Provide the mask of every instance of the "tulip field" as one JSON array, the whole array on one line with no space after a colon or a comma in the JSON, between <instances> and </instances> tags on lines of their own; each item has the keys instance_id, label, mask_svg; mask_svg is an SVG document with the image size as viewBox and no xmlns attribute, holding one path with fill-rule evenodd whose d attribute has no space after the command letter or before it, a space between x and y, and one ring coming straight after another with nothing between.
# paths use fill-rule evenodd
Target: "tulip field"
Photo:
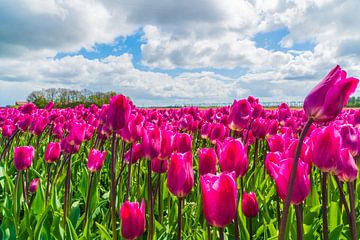
<instances>
[{"instance_id":1,"label":"tulip field","mask_svg":"<svg viewBox=\"0 0 360 240\"><path fill-rule=\"evenodd\" d=\"M234 101L232 105L205 109L194 107L155 109L137 108L135 103L123 95L113 96L108 104L86 108L80 105L73 108L57 109L51 101L43 110L30 103L18 108L0 108L0 239L233 239L359 239L360 219L358 167L360 156L360 110L344 108L350 95L355 92L359 79L347 76L345 71L337 66L305 97L303 109L292 109L285 103L280 104L277 109L264 109L257 98L251 97Z\"/></svg>"}]
</instances>

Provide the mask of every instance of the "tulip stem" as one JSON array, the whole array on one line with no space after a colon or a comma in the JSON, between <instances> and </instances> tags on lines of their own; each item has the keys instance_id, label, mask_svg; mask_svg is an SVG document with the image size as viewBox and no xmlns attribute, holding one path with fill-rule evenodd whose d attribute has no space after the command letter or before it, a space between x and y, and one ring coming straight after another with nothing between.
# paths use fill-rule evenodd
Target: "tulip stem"
<instances>
[{"instance_id":1,"label":"tulip stem","mask_svg":"<svg viewBox=\"0 0 360 240\"><path fill-rule=\"evenodd\" d=\"M207 234L208 240L211 240L211 227L207 222Z\"/></svg>"},{"instance_id":2,"label":"tulip stem","mask_svg":"<svg viewBox=\"0 0 360 240\"><path fill-rule=\"evenodd\" d=\"M280 228L281 215L280 206L280 202L278 194L276 194L277 209L277 216L278 228Z\"/></svg>"},{"instance_id":3,"label":"tulip stem","mask_svg":"<svg viewBox=\"0 0 360 240\"><path fill-rule=\"evenodd\" d=\"M249 221L249 230L250 240L254 239L253 238L252 229L252 219L250 216Z\"/></svg>"},{"instance_id":4,"label":"tulip stem","mask_svg":"<svg viewBox=\"0 0 360 240\"><path fill-rule=\"evenodd\" d=\"M46 203L46 207L48 204L49 192L50 182L51 166L52 166L51 163L47 163L47 180L46 193L45 197Z\"/></svg>"},{"instance_id":5,"label":"tulip stem","mask_svg":"<svg viewBox=\"0 0 360 240\"><path fill-rule=\"evenodd\" d=\"M354 191L354 182L348 182L347 185L348 185L349 195L350 205L351 217L350 226L351 234L351 238L352 240L356 240L357 239L356 224L355 208Z\"/></svg>"},{"instance_id":6,"label":"tulip stem","mask_svg":"<svg viewBox=\"0 0 360 240\"><path fill-rule=\"evenodd\" d=\"M337 176L334 176L335 179L339 188L340 195L340 199L342 204L344 207L347 214L348 219L349 223L351 223L351 219L350 212L345 196L343 189L342 183L340 181Z\"/></svg>"},{"instance_id":7,"label":"tulip stem","mask_svg":"<svg viewBox=\"0 0 360 240\"><path fill-rule=\"evenodd\" d=\"M286 198L284 204L283 212L280 224L279 235L279 240L284 240L285 234L286 225L288 216L291 198L293 191L295 178L297 170L299 158L303 142L307 132L312 124L313 120L312 118L309 118L306 124L301 133L297 146L294 157L294 161L292 167L290 178L290 180L288 184Z\"/></svg>"},{"instance_id":8,"label":"tulip stem","mask_svg":"<svg viewBox=\"0 0 360 240\"><path fill-rule=\"evenodd\" d=\"M224 228L222 227L219 228L219 232L220 238L218 239L223 240L224 240Z\"/></svg>"},{"instance_id":9,"label":"tulip stem","mask_svg":"<svg viewBox=\"0 0 360 240\"><path fill-rule=\"evenodd\" d=\"M179 197L178 200L178 235L177 233L178 238L176 239L181 240L181 236L182 220L182 204L183 198Z\"/></svg>"},{"instance_id":10,"label":"tulip stem","mask_svg":"<svg viewBox=\"0 0 360 240\"><path fill-rule=\"evenodd\" d=\"M133 144L131 142L130 147L129 159L128 168L128 173L127 186L126 190L125 201L127 201L129 197L129 194L131 182L131 173L132 157L132 148Z\"/></svg>"},{"instance_id":11,"label":"tulip stem","mask_svg":"<svg viewBox=\"0 0 360 240\"><path fill-rule=\"evenodd\" d=\"M68 210L70 206L70 189L71 171L71 155L70 155L67 162L67 168L66 181L65 188L64 205L64 216L63 220L64 222L64 226L66 226L66 223L68 214Z\"/></svg>"},{"instance_id":12,"label":"tulip stem","mask_svg":"<svg viewBox=\"0 0 360 240\"><path fill-rule=\"evenodd\" d=\"M112 230L112 234L113 240L117 240L116 221L116 210L115 206L116 196L116 184L115 180L116 172L116 143L115 145L116 139L116 133L117 132L113 131L112 142L112 156L110 169L111 173L111 216Z\"/></svg>"},{"instance_id":13,"label":"tulip stem","mask_svg":"<svg viewBox=\"0 0 360 240\"><path fill-rule=\"evenodd\" d=\"M15 188L13 204L14 208L13 207L14 213L14 224L16 229L16 233L18 237L19 226L18 221L18 200L17 202L18 194L19 183L19 179L21 172L22 171L17 171L17 173L15 183Z\"/></svg>"},{"instance_id":14,"label":"tulip stem","mask_svg":"<svg viewBox=\"0 0 360 240\"><path fill-rule=\"evenodd\" d=\"M254 157L252 169L252 188L255 189L255 175L256 165L258 158L258 152L259 144L259 140L257 137L255 141L254 152Z\"/></svg>"},{"instance_id":15,"label":"tulip stem","mask_svg":"<svg viewBox=\"0 0 360 240\"><path fill-rule=\"evenodd\" d=\"M328 228L327 211L327 180L327 174L328 173L324 172L322 174L322 210L323 228L323 238L324 240L328 240Z\"/></svg>"},{"instance_id":16,"label":"tulip stem","mask_svg":"<svg viewBox=\"0 0 360 240\"><path fill-rule=\"evenodd\" d=\"M22 184L23 192L24 204L28 204L27 201L27 186L24 175L25 175L25 172L23 172L22 177Z\"/></svg>"},{"instance_id":17,"label":"tulip stem","mask_svg":"<svg viewBox=\"0 0 360 240\"><path fill-rule=\"evenodd\" d=\"M88 222L88 216L90 205L90 199L92 187L93 184L94 172L91 172L90 175L88 190L86 199L85 214L84 223L84 227L86 227L86 223Z\"/></svg>"},{"instance_id":18,"label":"tulip stem","mask_svg":"<svg viewBox=\"0 0 360 240\"><path fill-rule=\"evenodd\" d=\"M152 240L153 238L153 212L154 212L153 208L152 191L152 179L151 172L152 174L151 165L151 160L147 160L148 174L148 201L150 206L149 211L150 211L149 216L150 217L149 222L149 240Z\"/></svg>"},{"instance_id":19,"label":"tulip stem","mask_svg":"<svg viewBox=\"0 0 360 240\"><path fill-rule=\"evenodd\" d=\"M297 226L297 240L302 240L303 238L303 234L302 217L302 213L301 204L299 205L295 205L296 220Z\"/></svg>"}]
</instances>

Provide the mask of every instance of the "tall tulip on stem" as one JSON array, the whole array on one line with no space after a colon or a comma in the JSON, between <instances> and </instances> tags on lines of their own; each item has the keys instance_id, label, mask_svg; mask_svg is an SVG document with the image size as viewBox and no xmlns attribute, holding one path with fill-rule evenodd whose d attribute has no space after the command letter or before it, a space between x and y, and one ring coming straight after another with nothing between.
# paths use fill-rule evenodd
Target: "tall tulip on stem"
<instances>
[{"instance_id":1,"label":"tall tulip on stem","mask_svg":"<svg viewBox=\"0 0 360 240\"><path fill-rule=\"evenodd\" d=\"M169 168L168 173L168 188L172 194L178 197L178 240L182 239L181 238L182 216L181 208L182 210L182 202L185 197L190 193L194 184L194 178L193 165L192 152L188 152L184 153L175 153L171 156Z\"/></svg>"},{"instance_id":2,"label":"tall tulip on stem","mask_svg":"<svg viewBox=\"0 0 360 240\"><path fill-rule=\"evenodd\" d=\"M253 192L247 193L244 191L242 195L242 211L247 218L249 218L249 226L250 240L254 239L253 238L252 229L252 218L256 217L256 216L258 213L258 205L255 193Z\"/></svg>"},{"instance_id":3,"label":"tall tulip on stem","mask_svg":"<svg viewBox=\"0 0 360 240\"><path fill-rule=\"evenodd\" d=\"M115 205L116 199L116 152L117 148L116 144L116 132L126 126L131 111L131 107L127 98L123 95L116 95L111 98L108 110L106 119L109 129L113 132L112 139L112 151L111 149L112 156L110 165L111 181L111 193L110 191L111 199L110 205L111 209L111 218L113 238L115 240L117 239L116 222L116 203Z\"/></svg>"},{"instance_id":4,"label":"tall tulip on stem","mask_svg":"<svg viewBox=\"0 0 360 240\"><path fill-rule=\"evenodd\" d=\"M297 166L298 159L300 154L302 144L305 136L312 122L327 122L336 118L348 101L350 95L356 90L359 80L351 77L347 79L345 71L341 70L340 66L337 66L331 70L327 76L308 94L304 101L304 109L306 114L309 118L301 134L294 158L294 164L291 173L286 199L284 205L283 215L281 221L279 235L279 240L283 240L285 236L285 231L291 196L293 192L293 187Z\"/></svg>"}]
</instances>

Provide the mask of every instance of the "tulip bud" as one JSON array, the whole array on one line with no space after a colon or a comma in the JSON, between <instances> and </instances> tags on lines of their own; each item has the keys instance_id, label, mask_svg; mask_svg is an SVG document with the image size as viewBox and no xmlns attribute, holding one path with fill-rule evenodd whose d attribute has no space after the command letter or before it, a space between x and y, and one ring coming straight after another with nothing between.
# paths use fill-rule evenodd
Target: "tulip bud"
<instances>
[{"instance_id":1,"label":"tulip bud","mask_svg":"<svg viewBox=\"0 0 360 240\"><path fill-rule=\"evenodd\" d=\"M122 237L126 239L135 239L140 237L144 232L146 227L145 210L145 204L143 199L140 208L139 207L139 203L126 201L126 202L122 204L121 209L120 207L121 231Z\"/></svg>"},{"instance_id":2,"label":"tulip bud","mask_svg":"<svg viewBox=\"0 0 360 240\"><path fill-rule=\"evenodd\" d=\"M256 216L258 213L258 204L255 193L253 192L247 193L244 191L242 195L242 211L245 216L249 218L251 218L256 217Z\"/></svg>"},{"instance_id":3,"label":"tulip bud","mask_svg":"<svg viewBox=\"0 0 360 240\"><path fill-rule=\"evenodd\" d=\"M24 146L20 147L15 147L14 152L14 164L15 168L19 171L28 169L32 164L33 159L34 155L34 150L32 146Z\"/></svg>"},{"instance_id":4,"label":"tulip bud","mask_svg":"<svg viewBox=\"0 0 360 240\"><path fill-rule=\"evenodd\" d=\"M207 174L200 177L201 192L202 200L202 208L206 221L211 225L217 227L224 227L232 222L235 216L237 207L237 189L235 179L235 172L230 173L222 173L219 175Z\"/></svg>"},{"instance_id":5,"label":"tulip bud","mask_svg":"<svg viewBox=\"0 0 360 240\"><path fill-rule=\"evenodd\" d=\"M324 172L334 172L336 169L336 165L340 158L341 138L339 133L333 126L330 126L315 130L312 135L313 145L313 161L314 165Z\"/></svg>"},{"instance_id":6,"label":"tulip bud","mask_svg":"<svg viewBox=\"0 0 360 240\"><path fill-rule=\"evenodd\" d=\"M168 161L166 160L162 160L158 158L154 158L152 161L151 167L153 172L161 174L159 173L165 173L167 170L168 165Z\"/></svg>"},{"instance_id":7,"label":"tulip bud","mask_svg":"<svg viewBox=\"0 0 360 240\"><path fill-rule=\"evenodd\" d=\"M307 116L312 118L315 122L325 122L333 120L340 113L343 108L347 103L350 95L356 90L359 80L352 77L346 78L346 72L337 65L336 67L331 70L328 74L307 96L304 101L304 109Z\"/></svg>"},{"instance_id":8,"label":"tulip bud","mask_svg":"<svg viewBox=\"0 0 360 240\"><path fill-rule=\"evenodd\" d=\"M32 193L36 192L38 186L38 182L39 180L40 179L36 178L34 179L30 182L29 191Z\"/></svg>"},{"instance_id":9,"label":"tulip bud","mask_svg":"<svg viewBox=\"0 0 360 240\"><path fill-rule=\"evenodd\" d=\"M360 141L357 128L355 128L350 124L344 124L346 125L342 125L340 129L340 133L342 140L342 148L348 148L351 152L353 156L359 155L358 154L358 142Z\"/></svg>"},{"instance_id":10,"label":"tulip bud","mask_svg":"<svg viewBox=\"0 0 360 240\"><path fill-rule=\"evenodd\" d=\"M72 122L71 124L71 128L69 134L66 138L67 138L70 145L79 145L83 142L85 137L86 125L85 123L77 122Z\"/></svg>"},{"instance_id":11,"label":"tulip bud","mask_svg":"<svg viewBox=\"0 0 360 240\"><path fill-rule=\"evenodd\" d=\"M171 156L169 168L168 173L168 188L172 194L178 197L186 197L190 192L194 184L193 160L192 152L187 152L185 153L173 153Z\"/></svg>"},{"instance_id":12,"label":"tulip bud","mask_svg":"<svg viewBox=\"0 0 360 240\"><path fill-rule=\"evenodd\" d=\"M249 102L245 99L244 99L237 101L235 99L230 109L230 111L228 119L228 124L229 128L235 131L239 131L242 129L246 129L250 121L251 115L251 106Z\"/></svg>"},{"instance_id":13,"label":"tulip bud","mask_svg":"<svg viewBox=\"0 0 360 240\"><path fill-rule=\"evenodd\" d=\"M204 175L208 173L216 174L216 158L217 158L215 150L212 148L201 148L203 149L198 149L199 169L199 171L200 175Z\"/></svg>"},{"instance_id":14,"label":"tulip bud","mask_svg":"<svg viewBox=\"0 0 360 240\"><path fill-rule=\"evenodd\" d=\"M159 128L155 126L149 128L144 131L142 146L143 146L144 152L145 157L149 160L151 160L159 155L161 148L161 134Z\"/></svg>"},{"instance_id":15,"label":"tulip bud","mask_svg":"<svg viewBox=\"0 0 360 240\"><path fill-rule=\"evenodd\" d=\"M337 163L336 174L339 178L339 180L345 182L349 182L353 181L357 178L358 170L356 163L354 159L349 150L350 149L345 148L341 150L340 155L340 159Z\"/></svg>"},{"instance_id":16,"label":"tulip bud","mask_svg":"<svg viewBox=\"0 0 360 240\"><path fill-rule=\"evenodd\" d=\"M101 151L94 149L90 149L87 165L89 171L94 172L98 171L102 168L104 161L106 157L106 151L101 152Z\"/></svg>"},{"instance_id":17,"label":"tulip bud","mask_svg":"<svg viewBox=\"0 0 360 240\"><path fill-rule=\"evenodd\" d=\"M45 161L49 163L53 162L57 162L55 161L59 160L61 151L61 146L59 142L49 142L45 151L45 153L44 157Z\"/></svg>"},{"instance_id":18,"label":"tulip bud","mask_svg":"<svg viewBox=\"0 0 360 240\"><path fill-rule=\"evenodd\" d=\"M229 139L225 141L222 147L219 151L219 164L222 172L226 171L229 172L235 171L236 173L236 177L241 177L245 175L248 169L249 164L246 152L240 140L238 139L230 139L229 137Z\"/></svg>"},{"instance_id":19,"label":"tulip bud","mask_svg":"<svg viewBox=\"0 0 360 240\"><path fill-rule=\"evenodd\" d=\"M190 134L182 133L176 133L173 140L173 147L174 151L176 151L180 153L185 153L191 151L192 151L192 137Z\"/></svg>"},{"instance_id":20,"label":"tulip bud","mask_svg":"<svg viewBox=\"0 0 360 240\"><path fill-rule=\"evenodd\" d=\"M116 131L121 129L127 124L131 109L131 107L127 98L123 95L117 95L112 97L111 98L109 107L107 111L107 116L106 118L108 126L112 131Z\"/></svg>"}]
</instances>

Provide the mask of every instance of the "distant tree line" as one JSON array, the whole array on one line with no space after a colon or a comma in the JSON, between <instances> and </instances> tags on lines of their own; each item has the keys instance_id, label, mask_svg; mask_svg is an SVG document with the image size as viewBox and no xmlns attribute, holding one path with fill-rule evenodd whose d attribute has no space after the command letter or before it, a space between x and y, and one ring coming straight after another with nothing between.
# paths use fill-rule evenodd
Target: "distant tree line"
<instances>
[{"instance_id":1,"label":"distant tree line","mask_svg":"<svg viewBox=\"0 0 360 240\"><path fill-rule=\"evenodd\" d=\"M348 101L347 107L360 107L360 98L358 95L357 97L353 96L354 97L350 97Z\"/></svg>"},{"instance_id":2,"label":"distant tree line","mask_svg":"<svg viewBox=\"0 0 360 240\"><path fill-rule=\"evenodd\" d=\"M54 102L56 107L59 108L73 107L77 105L82 104L86 107L90 106L91 104L95 104L98 106L109 103L110 97L116 95L116 92L112 91L106 92L94 92L87 89L79 90L75 90L63 88L50 88L48 89L43 89L39 91L35 91L31 92L29 96L27 97L27 101L32 102L38 107L41 108L45 107L48 102Z\"/></svg>"}]
</instances>

